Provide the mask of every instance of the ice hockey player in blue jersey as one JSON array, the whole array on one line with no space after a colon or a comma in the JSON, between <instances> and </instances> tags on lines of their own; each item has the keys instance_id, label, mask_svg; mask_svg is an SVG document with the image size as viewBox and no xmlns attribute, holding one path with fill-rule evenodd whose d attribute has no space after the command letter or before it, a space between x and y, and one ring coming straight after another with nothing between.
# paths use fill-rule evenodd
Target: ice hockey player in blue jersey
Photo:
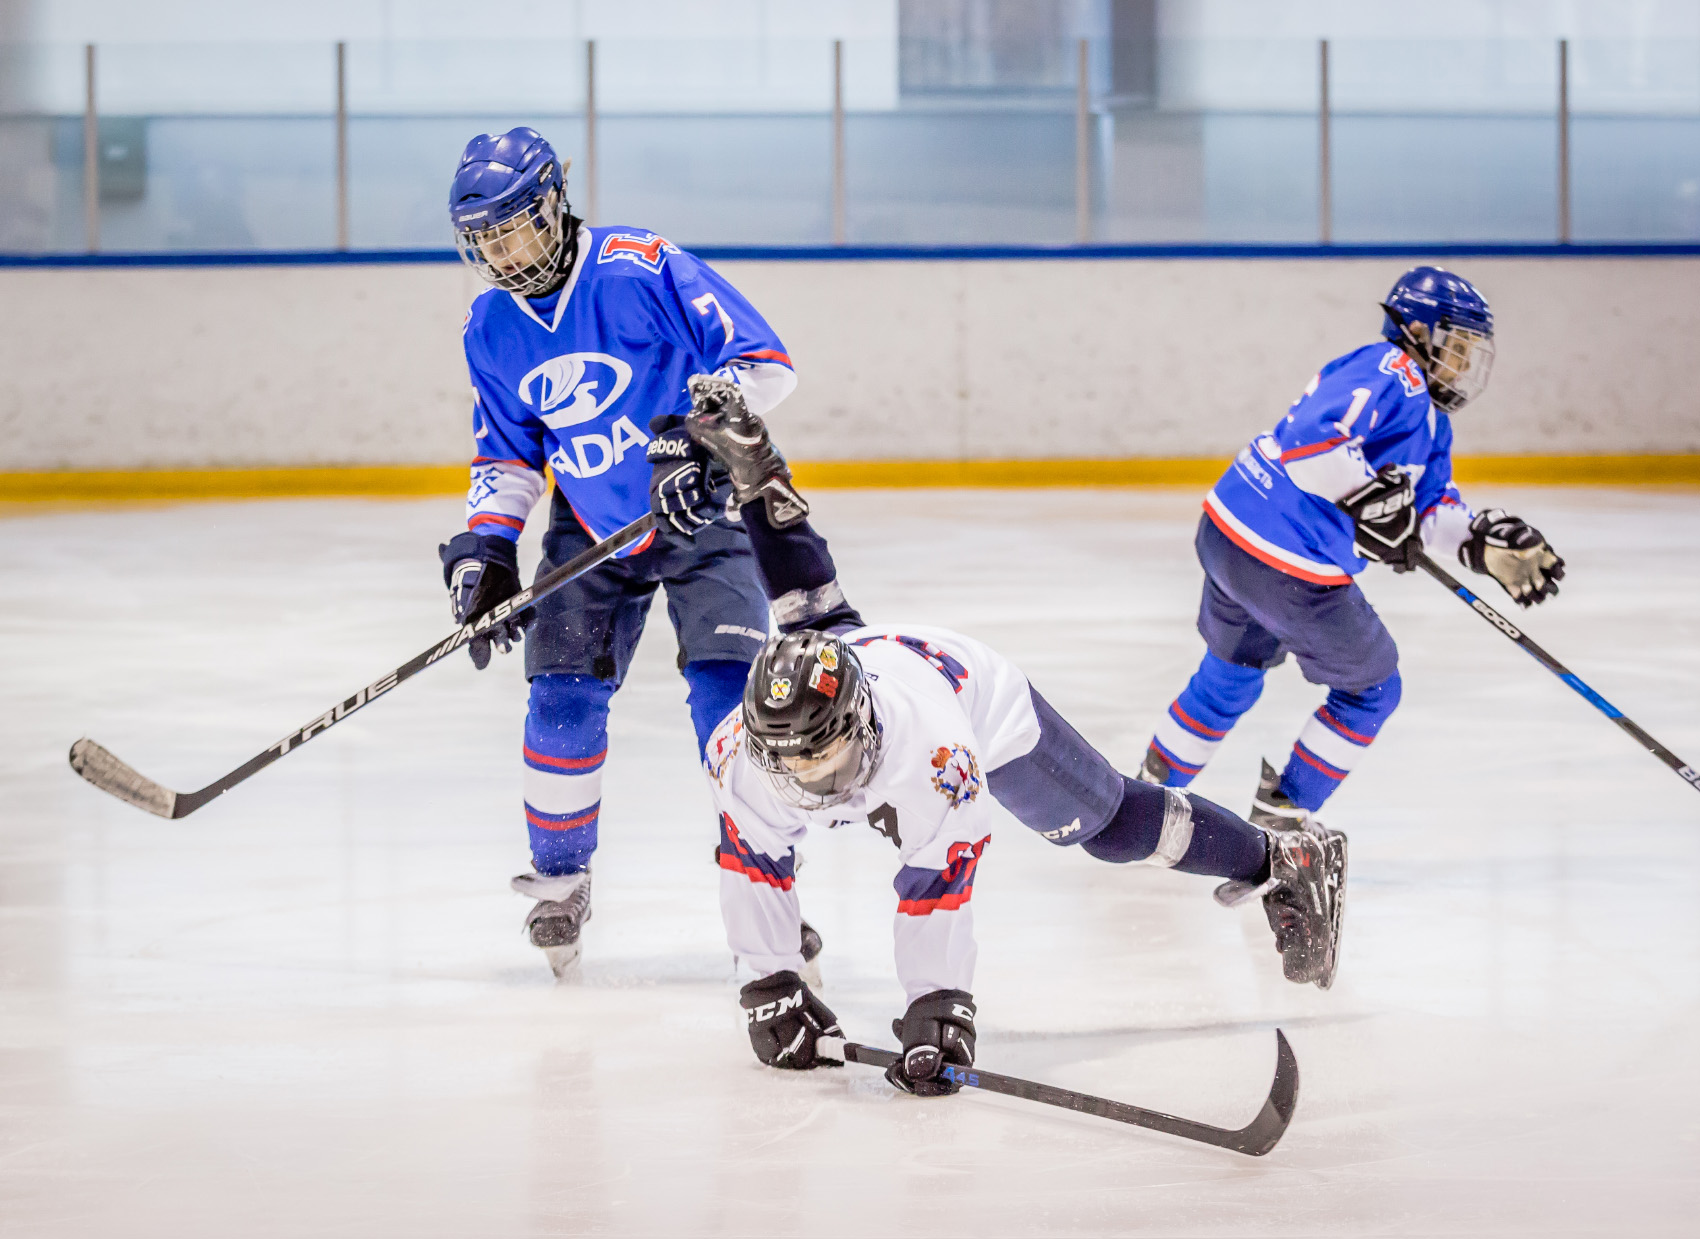
<instances>
[{"instance_id":1,"label":"ice hockey player in blue jersey","mask_svg":"<svg viewBox=\"0 0 1700 1239\"><path fill-rule=\"evenodd\" d=\"M553 472L554 487L539 576L651 510L651 475L666 469L671 492L698 501L715 480L672 462L690 404L685 382L690 375L718 373L734 382L752 408L770 412L797 382L782 343L756 310L721 275L654 232L628 227L590 227L571 214L566 198L566 166L538 132L520 128L473 138L452 181L449 206L457 246L464 260L492 287L473 301L464 326L464 350L472 384L474 455L465 530L440 549L457 623L521 589L515 542ZM745 532L711 504L694 508L677 502L651 537L553 595L524 617L470 643L473 662L486 667L492 642L505 653L523 633L530 692L523 744L524 804L534 870L513 880L514 889L535 899L526 928L559 976L576 962L590 906L590 861L597 844L609 703L627 671L656 588L665 585L699 751L714 727L740 700L749 664L767 639L769 610Z\"/></svg>"},{"instance_id":2,"label":"ice hockey player in blue jersey","mask_svg":"<svg viewBox=\"0 0 1700 1239\"><path fill-rule=\"evenodd\" d=\"M1195 675L1161 720L1147 753L1141 777L1164 786L1185 787L1198 775L1235 723L1259 699L1265 672L1293 654L1305 679L1329 689L1325 702L1304 725L1282 773L1265 761L1250 820L1273 829L1300 825L1318 809L1356 766L1399 703L1401 690L1394 640L1352 579L1372 561L1411 572L1424 552L1493 577L1524 608L1556 594L1565 566L1536 529L1497 508L1473 514L1452 482L1452 416L1485 389L1494 355L1494 320L1485 299L1469 282L1440 268L1417 266L1399 278L1384 303L1383 341L1350 352L1324 365L1273 430L1244 447L1207 497L1194 544L1206 575L1198 626L1208 649Z\"/></svg>"}]
</instances>

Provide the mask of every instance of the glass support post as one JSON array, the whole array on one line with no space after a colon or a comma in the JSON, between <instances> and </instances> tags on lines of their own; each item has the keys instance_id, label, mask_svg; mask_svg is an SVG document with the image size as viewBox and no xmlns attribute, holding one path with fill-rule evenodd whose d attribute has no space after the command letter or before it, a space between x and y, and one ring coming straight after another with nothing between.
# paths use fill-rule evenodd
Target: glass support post
<instances>
[{"instance_id":1,"label":"glass support post","mask_svg":"<svg viewBox=\"0 0 1700 1239\"><path fill-rule=\"evenodd\" d=\"M97 105L96 48L93 43L85 44L85 108L83 122L83 190L85 225L85 244L88 253L95 253L100 249L99 155L98 116Z\"/></svg>"},{"instance_id":2,"label":"glass support post","mask_svg":"<svg viewBox=\"0 0 1700 1239\"><path fill-rule=\"evenodd\" d=\"M586 72L584 168L585 185L584 219L587 224L594 225L598 216L596 70L596 44L594 39L586 40Z\"/></svg>"},{"instance_id":3,"label":"glass support post","mask_svg":"<svg viewBox=\"0 0 1700 1239\"><path fill-rule=\"evenodd\" d=\"M346 79L346 42L339 40L336 44L336 97L335 120L336 170L336 246L339 251L346 251L349 247L348 123Z\"/></svg>"},{"instance_id":4,"label":"glass support post","mask_svg":"<svg viewBox=\"0 0 1700 1239\"><path fill-rule=\"evenodd\" d=\"M1570 112L1568 94L1568 39L1558 39L1557 51L1558 88L1557 95L1557 127L1558 139L1557 162L1557 241L1563 245L1571 242Z\"/></svg>"},{"instance_id":5,"label":"glass support post","mask_svg":"<svg viewBox=\"0 0 1700 1239\"><path fill-rule=\"evenodd\" d=\"M1083 37L1077 41L1077 57L1075 194L1076 206L1076 243L1085 245L1092 240L1092 206L1091 202L1089 40Z\"/></svg>"},{"instance_id":6,"label":"glass support post","mask_svg":"<svg viewBox=\"0 0 1700 1239\"><path fill-rule=\"evenodd\" d=\"M832 156L832 244L845 245L847 232L847 215L845 161L845 125L843 79L843 40L838 39L833 42Z\"/></svg>"},{"instance_id":7,"label":"glass support post","mask_svg":"<svg viewBox=\"0 0 1700 1239\"><path fill-rule=\"evenodd\" d=\"M1332 244L1331 98L1330 93L1330 45L1328 39L1320 39L1319 43L1318 120L1319 139L1318 160L1319 172L1318 195L1318 234L1320 244Z\"/></svg>"}]
</instances>

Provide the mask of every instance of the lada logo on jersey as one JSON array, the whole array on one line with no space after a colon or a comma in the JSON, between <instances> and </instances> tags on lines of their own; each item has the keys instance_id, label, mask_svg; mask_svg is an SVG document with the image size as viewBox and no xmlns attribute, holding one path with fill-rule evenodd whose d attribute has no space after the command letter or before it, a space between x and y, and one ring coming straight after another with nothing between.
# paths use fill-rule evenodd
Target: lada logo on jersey
<instances>
[{"instance_id":1,"label":"lada logo on jersey","mask_svg":"<svg viewBox=\"0 0 1700 1239\"><path fill-rule=\"evenodd\" d=\"M946 797L952 809L968 804L976 798L981 787L981 777L976 757L963 745L939 746L929 760L933 770L931 781L936 790Z\"/></svg>"},{"instance_id":2,"label":"lada logo on jersey","mask_svg":"<svg viewBox=\"0 0 1700 1239\"><path fill-rule=\"evenodd\" d=\"M1421 372L1412 359L1401 349L1395 347L1388 350L1379 363L1379 368L1382 372L1398 377L1407 396L1416 396L1426 391L1426 384Z\"/></svg>"},{"instance_id":3,"label":"lada logo on jersey","mask_svg":"<svg viewBox=\"0 0 1700 1239\"><path fill-rule=\"evenodd\" d=\"M679 252L678 248L664 238L652 233L632 234L610 233L604 240L598 255L598 264L621 260L634 262L653 272L659 273L665 255Z\"/></svg>"},{"instance_id":4,"label":"lada logo on jersey","mask_svg":"<svg viewBox=\"0 0 1700 1239\"><path fill-rule=\"evenodd\" d=\"M516 389L520 400L536 407L544 424L553 430L589 422L611 406L629 386L633 375L632 367L625 360L602 353L582 352L557 356L542 363L525 375Z\"/></svg>"}]
</instances>

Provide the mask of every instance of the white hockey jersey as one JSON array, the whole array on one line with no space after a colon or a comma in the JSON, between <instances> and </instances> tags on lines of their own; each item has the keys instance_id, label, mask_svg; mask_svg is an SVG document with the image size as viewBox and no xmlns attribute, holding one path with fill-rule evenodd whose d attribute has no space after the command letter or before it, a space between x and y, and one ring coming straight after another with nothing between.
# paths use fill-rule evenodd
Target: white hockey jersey
<instances>
[{"instance_id":1,"label":"white hockey jersey","mask_svg":"<svg viewBox=\"0 0 1700 1239\"><path fill-rule=\"evenodd\" d=\"M896 851L895 955L897 970L909 1000L940 988L971 989L976 954L970 903L977 864L990 839L994 815L986 774L1034 749L1041 733L1026 677L1013 663L978 641L951 631L922 625L879 625L836 634L855 649L864 669L881 734L879 759L868 783L845 802L815 811L788 805L744 749L740 710L727 715L710 740L704 755L721 827L720 854L722 912L733 952L762 975L801 968L799 903L794 888L794 848L813 824L828 827L865 823L889 839Z\"/></svg>"}]
</instances>

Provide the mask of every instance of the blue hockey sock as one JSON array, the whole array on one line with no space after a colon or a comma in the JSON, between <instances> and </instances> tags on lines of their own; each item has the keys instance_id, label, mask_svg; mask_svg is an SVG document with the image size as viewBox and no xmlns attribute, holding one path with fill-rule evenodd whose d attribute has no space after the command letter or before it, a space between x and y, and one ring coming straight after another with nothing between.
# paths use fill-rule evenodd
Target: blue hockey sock
<instances>
[{"instance_id":1,"label":"blue hockey sock","mask_svg":"<svg viewBox=\"0 0 1700 1239\"><path fill-rule=\"evenodd\" d=\"M688 663L680 670L688 685L688 702L698 742L698 753L700 757L716 727L741 701L749 671L749 663L733 660L701 660Z\"/></svg>"},{"instance_id":2,"label":"blue hockey sock","mask_svg":"<svg viewBox=\"0 0 1700 1239\"><path fill-rule=\"evenodd\" d=\"M1170 786L1185 787L1198 775L1240 717L1254 705L1262 692L1264 671L1260 668L1239 666L1226 661L1207 651L1197 671L1158 725L1152 741L1172 771L1167 781Z\"/></svg>"},{"instance_id":3,"label":"blue hockey sock","mask_svg":"<svg viewBox=\"0 0 1700 1239\"><path fill-rule=\"evenodd\" d=\"M1267 842L1262 832L1227 810L1202 797L1185 795L1187 813L1173 812L1170 797L1176 793L1124 776L1124 800L1106 828L1080 846L1091 856L1114 863L1141 861L1159 867L1171 867L1183 872L1243 880L1260 876L1267 861Z\"/></svg>"},{"instance_id":4,"label":"blue hockey sock","mask_svg":"<svg viewBox=\"0 0 1700 1239\"><path fill-rule=\"evenodd\" d=\"M1319 809L1358 763L1401 699L1401 681L1397 671L1380 683L1355 693L1332 688L1325 702L1306 723L1299 736L1281 778L1280 789L1298 807L1312 811Z\"/></svg>"},{"instance_id":5,"label":"blue hockey sock","mask_svg":"<svg viewBox=\"0 0 1700 1239\"><path fill-rule=\"evenodd\" d=\"M524 801L534 867L539 874L556 875L583 871L597 845L601 776L607 748L606 724L614 683L582 675L544 674L532 679L524 736Z\"/></svg>"}]
</instances>

